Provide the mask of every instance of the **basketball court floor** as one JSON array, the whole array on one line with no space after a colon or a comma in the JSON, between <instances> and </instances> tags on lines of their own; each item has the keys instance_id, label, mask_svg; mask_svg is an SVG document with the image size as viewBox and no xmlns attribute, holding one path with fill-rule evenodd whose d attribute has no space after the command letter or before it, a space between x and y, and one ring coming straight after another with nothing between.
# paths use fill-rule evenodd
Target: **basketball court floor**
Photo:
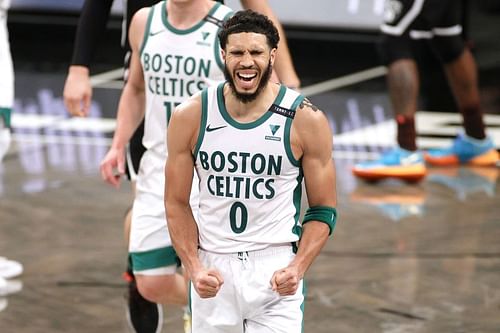
<instances>
[{"instance_id":1,"label":"basketball court floor","mask_svg":"<svg viewBox=\"0 0 500 333\"><path fill-rule=\"evenodd\" d=\"M305 333L402 332L500 332L500 202L499 167L485 168L456 167L450 168L431 168L422 183L410 184L394 181L367 184L354 178L350 170L355 162L376 157L378 153L394 143L395 129L384 83L385 68L374 65L366 66L351 59L346 64L335 62L336 69L328 76L324 68L311 69L305 78L303 92L327 114L334 136L334 150L332 154L336 164L339 219L333 236L306 276L308 290L305 308ZM121 84L118 66L110 67L92 78L95 86L91 117L87 119L68 118L62 102L65 71L20 66L16 68L16 90L17 94L10 147L0 166L0 255L20 261L24 266L24 274L11 282L19 291L0 298L0 333L128 332L125 313L126 286L121 277L126 261L126 248L123 236L122 219L133 197L126 181L119 190L107 186L99 177L98 166L110 143ZM423 148L444 146L460 129L460 116L437 109L422 109L418 116L419 144ZM481 86L489 133L500 148L500 84ZM182 332L181 310L166 306L164 332ZM299 58L299 71L304 72Z\"/></svg>"}]
</instances>

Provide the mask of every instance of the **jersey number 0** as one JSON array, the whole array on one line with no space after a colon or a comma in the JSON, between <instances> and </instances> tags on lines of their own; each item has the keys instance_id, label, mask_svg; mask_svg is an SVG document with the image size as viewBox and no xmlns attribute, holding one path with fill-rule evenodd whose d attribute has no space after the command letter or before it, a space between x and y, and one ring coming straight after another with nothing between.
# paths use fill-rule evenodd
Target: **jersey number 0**
<instances>
[{"instance_id":1,"label":"jersey number 0","mask_svg":"<svg viewBox=\"0 0 500 333\"><path fill-rule=\"evenodd\" d=\"M233 232L238 234L243 232L246 228L248 219L248 212L246 207L243 203L239 202L235 202L231 207L229 215L230 219L230 225ZM239 224L238 222L239 219Z\"/></svg>"}]
</instances>

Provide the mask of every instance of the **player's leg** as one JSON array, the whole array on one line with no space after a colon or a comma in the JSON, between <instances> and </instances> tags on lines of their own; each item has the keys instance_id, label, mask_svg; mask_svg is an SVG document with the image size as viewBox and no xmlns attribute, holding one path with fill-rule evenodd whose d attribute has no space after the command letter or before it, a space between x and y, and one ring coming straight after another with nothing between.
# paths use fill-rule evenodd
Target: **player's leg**
<instances>
[{"instance_id":1,"label":"player's leg","mask_svg":"<svg viewBox=\"0 0 500 333\"><path fill-rule=\"evenodd\" d=\"M485 128L480 102L476 63L470 51L466 46L462 36L460 1L443 0L437 4L436 12L443 7L440 15L436 20L433 32L434 37L432 43L433 48L443 63L448 80L462 117L465 133L458 136L452 146L442 149L430 150L426 155L427 162L436 165L452 165L462 163L484 166L489 165L495 165L499 159L498 155L491 139L486 137Z\"/></svg>"},{"instance_id":2,"label":"player's leg","mask_svg":"<svg viewBox=\"0 0 500 333\"><path fill-rule=\"evenodd\" d=\"M397 128L397 147L383 153L379 159L356 164L352 170L357 177L369 181L375 181L386 178L396 178L411 182L418 181L426 175L426 169L422 154L417 150L416 141L416 134L415 115L417 108L419 88L419 76L416 62L413 58L412 45L409 32L411 28L417 24L421 24L419 20L421 13L424 9L424 0L390 2L385 10L385 21L381 27L383 37L380 47L382 61L388 68L387 82L389 94Z\"/></svg>"},{"instance_id":3,"label":"player's leg","mask_svg":"<svg viewBox=\"0 0 500 333\"><path fill-rule=\"evenodd\" d=\"M192 285L190 288L190 302L192 314L192 333L244 333L242 309L238 300L242 286L236 283L233 269L236 260L236 265L240 264L239 259L232 258L231 255L210 253L200 250L199 255L201 261L205 267L216 268L223 277L224 282L216 296L212 298L200 298Z\"/></svg>"},{"instance_id":4,"label":"player's leg","mask_svg":"<svg viewBox=\"0 0 500 333\"><path fill-rule=\"evenodd\" d=\"M150 301L142 296L139 291L130 256L127 261L127 269L124 275L128 285L127 292L127 316L130 325L135 332L158 332L163 325L163 309L162 305ZM126 169L126 174L131 183L132 191L135 197L135 192L136 177L139 171L140 162L145 150L142 141L144 124L143 121L134 133L127 148ZM129 244L132 216L132 207L127 212L124 219L124 238L127 245Z\"/></svg>"},{"instance_id":5,"label":"player's leg","mask_svg":"<svg viewBox=\"0 0 500 333\"><path fill-rule=\"evenodd\" d=\"M166 221L163 197L158 191L159 186L163 188L163 160L154 153L147 151L142 158L138 179L136 195L132 212L132 220L130 232L129 251L136 283L140 294L148 301L160 304L173 304L183 306L187 306L187 287L184 277L177 273L180 262L172 246ZM150 185L158 188L151 188Z\"/></svg>"},{"instance_id":6,"label":"player's leg","mask_svg":"<svg viewBox=\"0 0 500 333\"><path fill-rule=\"evenodd\" d=\"M300 333L304 331L303 323L304 315L305 287L304 280L300 281L299 285L295 294L287 296L281 296L270 288L270 282L274 272L288 266L293 259L295 255L291 246L283 246L281 247L272 247L254 254L250 252L247 264L241 262L242 270L241 275L246 275L242 283L244 286L242 294L245 302L245 320L244 324L246 333Z\"/></svg>"},{"instance_id":7,"label":"player's leg","mask_svg":"<svg viewBox=\"0 0 500 333\"><path fill-rule=\"evenodd\" d=\"M409 151L417 151L416 140L415 115L418 105L419 83L419 77L418 68L413 56L412 45L410 34L412 27L423 24L420 20L420 16L424 10L426 10L424 1L404 1L400 3L401 8L392 8L397 5L387 6L385 16L386 20L381 28L383 36L381 46L381 59L388 68L387 82L390 99L397 125L397 140L399 147Z\"/></svg>"}]
</instances>

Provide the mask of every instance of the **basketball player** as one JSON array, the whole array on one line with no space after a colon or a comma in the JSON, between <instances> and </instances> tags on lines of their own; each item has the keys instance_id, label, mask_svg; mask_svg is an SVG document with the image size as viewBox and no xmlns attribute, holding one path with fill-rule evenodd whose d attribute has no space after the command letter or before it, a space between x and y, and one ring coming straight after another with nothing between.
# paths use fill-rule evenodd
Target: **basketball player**
<instances>
[{"instance_id":1,"label":"basketball player","mask_svg":"<svg viewBox=\"0 0 500 333\"><path fill-rule=\"evenodd\" d=\"M172 247L165 221L165 213L163 204L165 148L165 133L172 110L177 105L212 82L223 78L219 47L217 43L217 33L223 20L231 14L231 10L225 6L209 0L170 0L160 2L152 7L139 10L132 20L129 33L129 37L132 53L129 77L120 99L117 117L117 125L111 147L101 164L101 173L104 180L115 186L119 186L121 176L125 171L125 146L143 118L145 123L143 143L146 149L141 161L137 177L136 194L133 206L129 248L134 274L140 294L149 301L156 303L186 305L187 301L186 285L183 277L177 273L178 259Z\"/></svg>"},{"instance_id":2,"label":"basketball player","mask_svg":"<svg viewBox=\"0 0 500 333\"><path fill-rule=\"evenodd\" d=\"M103 34L111 10L112 0L86 0L83 7L77 31L72 61L64 89L64 101L69 112L75 116L86 116L89 111L92 92L89 75L90 62L97 45L98 37ZM161 306L150 303L138 293L130 262L125 277L129 283L128 298L128 317L136 331L150 331L149 327L161 326L162 310ZM144 132L144 122L142 122L132 136L127 148L127 156L125 170L128 178L134 181L138 172L141 159L145 149L142 143ZM281 81L289 87L300 88L300 81L295 71L285 38L282 39L278 56L278 62L277 72ZM142 7L151 6L159 0L128 0L124 9L124 18L122 34L122 44L126 52L125 61L125 80L126 82L130 58L130 46L126 35L133 14ZM241 0L242 6L262 12L272 18L280 29L280 33L285 34L267 0ZM129 210L124 221L125 238L128 243L130 231L131 210Z\"/></svg>"},{"instance_id":3,"label":"basketball player","mask_svg":"<svg viewBox=\"0 0 500 333\"><path fill-rule=\"evenodd\" d=\"M303 331L303 276L326 242L334 227L336 218L335 172L332 157L332 135L325 115L297 92L269 81L276 54L279 38L276 28L268 18L247 9L237 13L225 23L219 35L225 66L226 81L204 90L176 108L171 118L167 135L168 155L165 171L166 175L165 202L168 226L173 244L191 278L191 298L193 332L217 333L266 332L298 333ZM189 202L193 180L194 166L199 177L200 197L199 213L193 212ZM304 177L310 207L301 224L298 220L300 209L301 183Z\"/></svg>"},{"instance_id":4,"label":"basketball player","mask_svg":"<svg viewBox=\"0 0 500 333\"><path fill-rule=\"evenodd\" d=\"M390 177L414 181L422 179L426 173L425 163L438 166L464 164L479 166L495 165L499 158L491 139L486 136L482 112L480 106L476 65L474 59L462 38L462 28L460 24L461 1L449 0L386 0L385 21L381 27L383 35L383 58L388 67L388 88L397 123L397 139L398 147L383 154L379 160L356 164L352 173L361 178L371 180ZM444 149L431 150L423 154L417 150L415 120L419 87L419 75L412 51L412 43L416 40L427 40L444 65L448 80L462 116L465 133L459 134L451 146Z\"/></svg>"}]
</instances>

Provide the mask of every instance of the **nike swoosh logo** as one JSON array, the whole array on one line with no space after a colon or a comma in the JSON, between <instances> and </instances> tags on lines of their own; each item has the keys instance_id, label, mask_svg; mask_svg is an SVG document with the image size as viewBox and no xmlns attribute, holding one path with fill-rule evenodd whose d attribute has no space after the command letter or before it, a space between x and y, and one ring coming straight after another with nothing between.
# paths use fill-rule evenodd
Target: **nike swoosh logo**
<instances>
[{"instance_id":1,"label":"nike swoosh logo","mask_svg":"<svg viewBox=\"0 0 500 333\"><path fill-rule=\"evenodd\" d=\"M216 127L212 127L212 129L209 124L206 128L206 131L209 132L221 129L227 127L227 125L220 126Z\"/></svg>"},{"instance_id":2,"label":"nike swoosh logo","mask_svg":"<svg viewBox=\"0 0 500 333\"><path fill-rule=\"evenodd\" d=\"M165 31L165 29L162 30L154 32L150 32L149 35L150 36L154 36L161 33Z\"/></svg>"}]
</instances>

